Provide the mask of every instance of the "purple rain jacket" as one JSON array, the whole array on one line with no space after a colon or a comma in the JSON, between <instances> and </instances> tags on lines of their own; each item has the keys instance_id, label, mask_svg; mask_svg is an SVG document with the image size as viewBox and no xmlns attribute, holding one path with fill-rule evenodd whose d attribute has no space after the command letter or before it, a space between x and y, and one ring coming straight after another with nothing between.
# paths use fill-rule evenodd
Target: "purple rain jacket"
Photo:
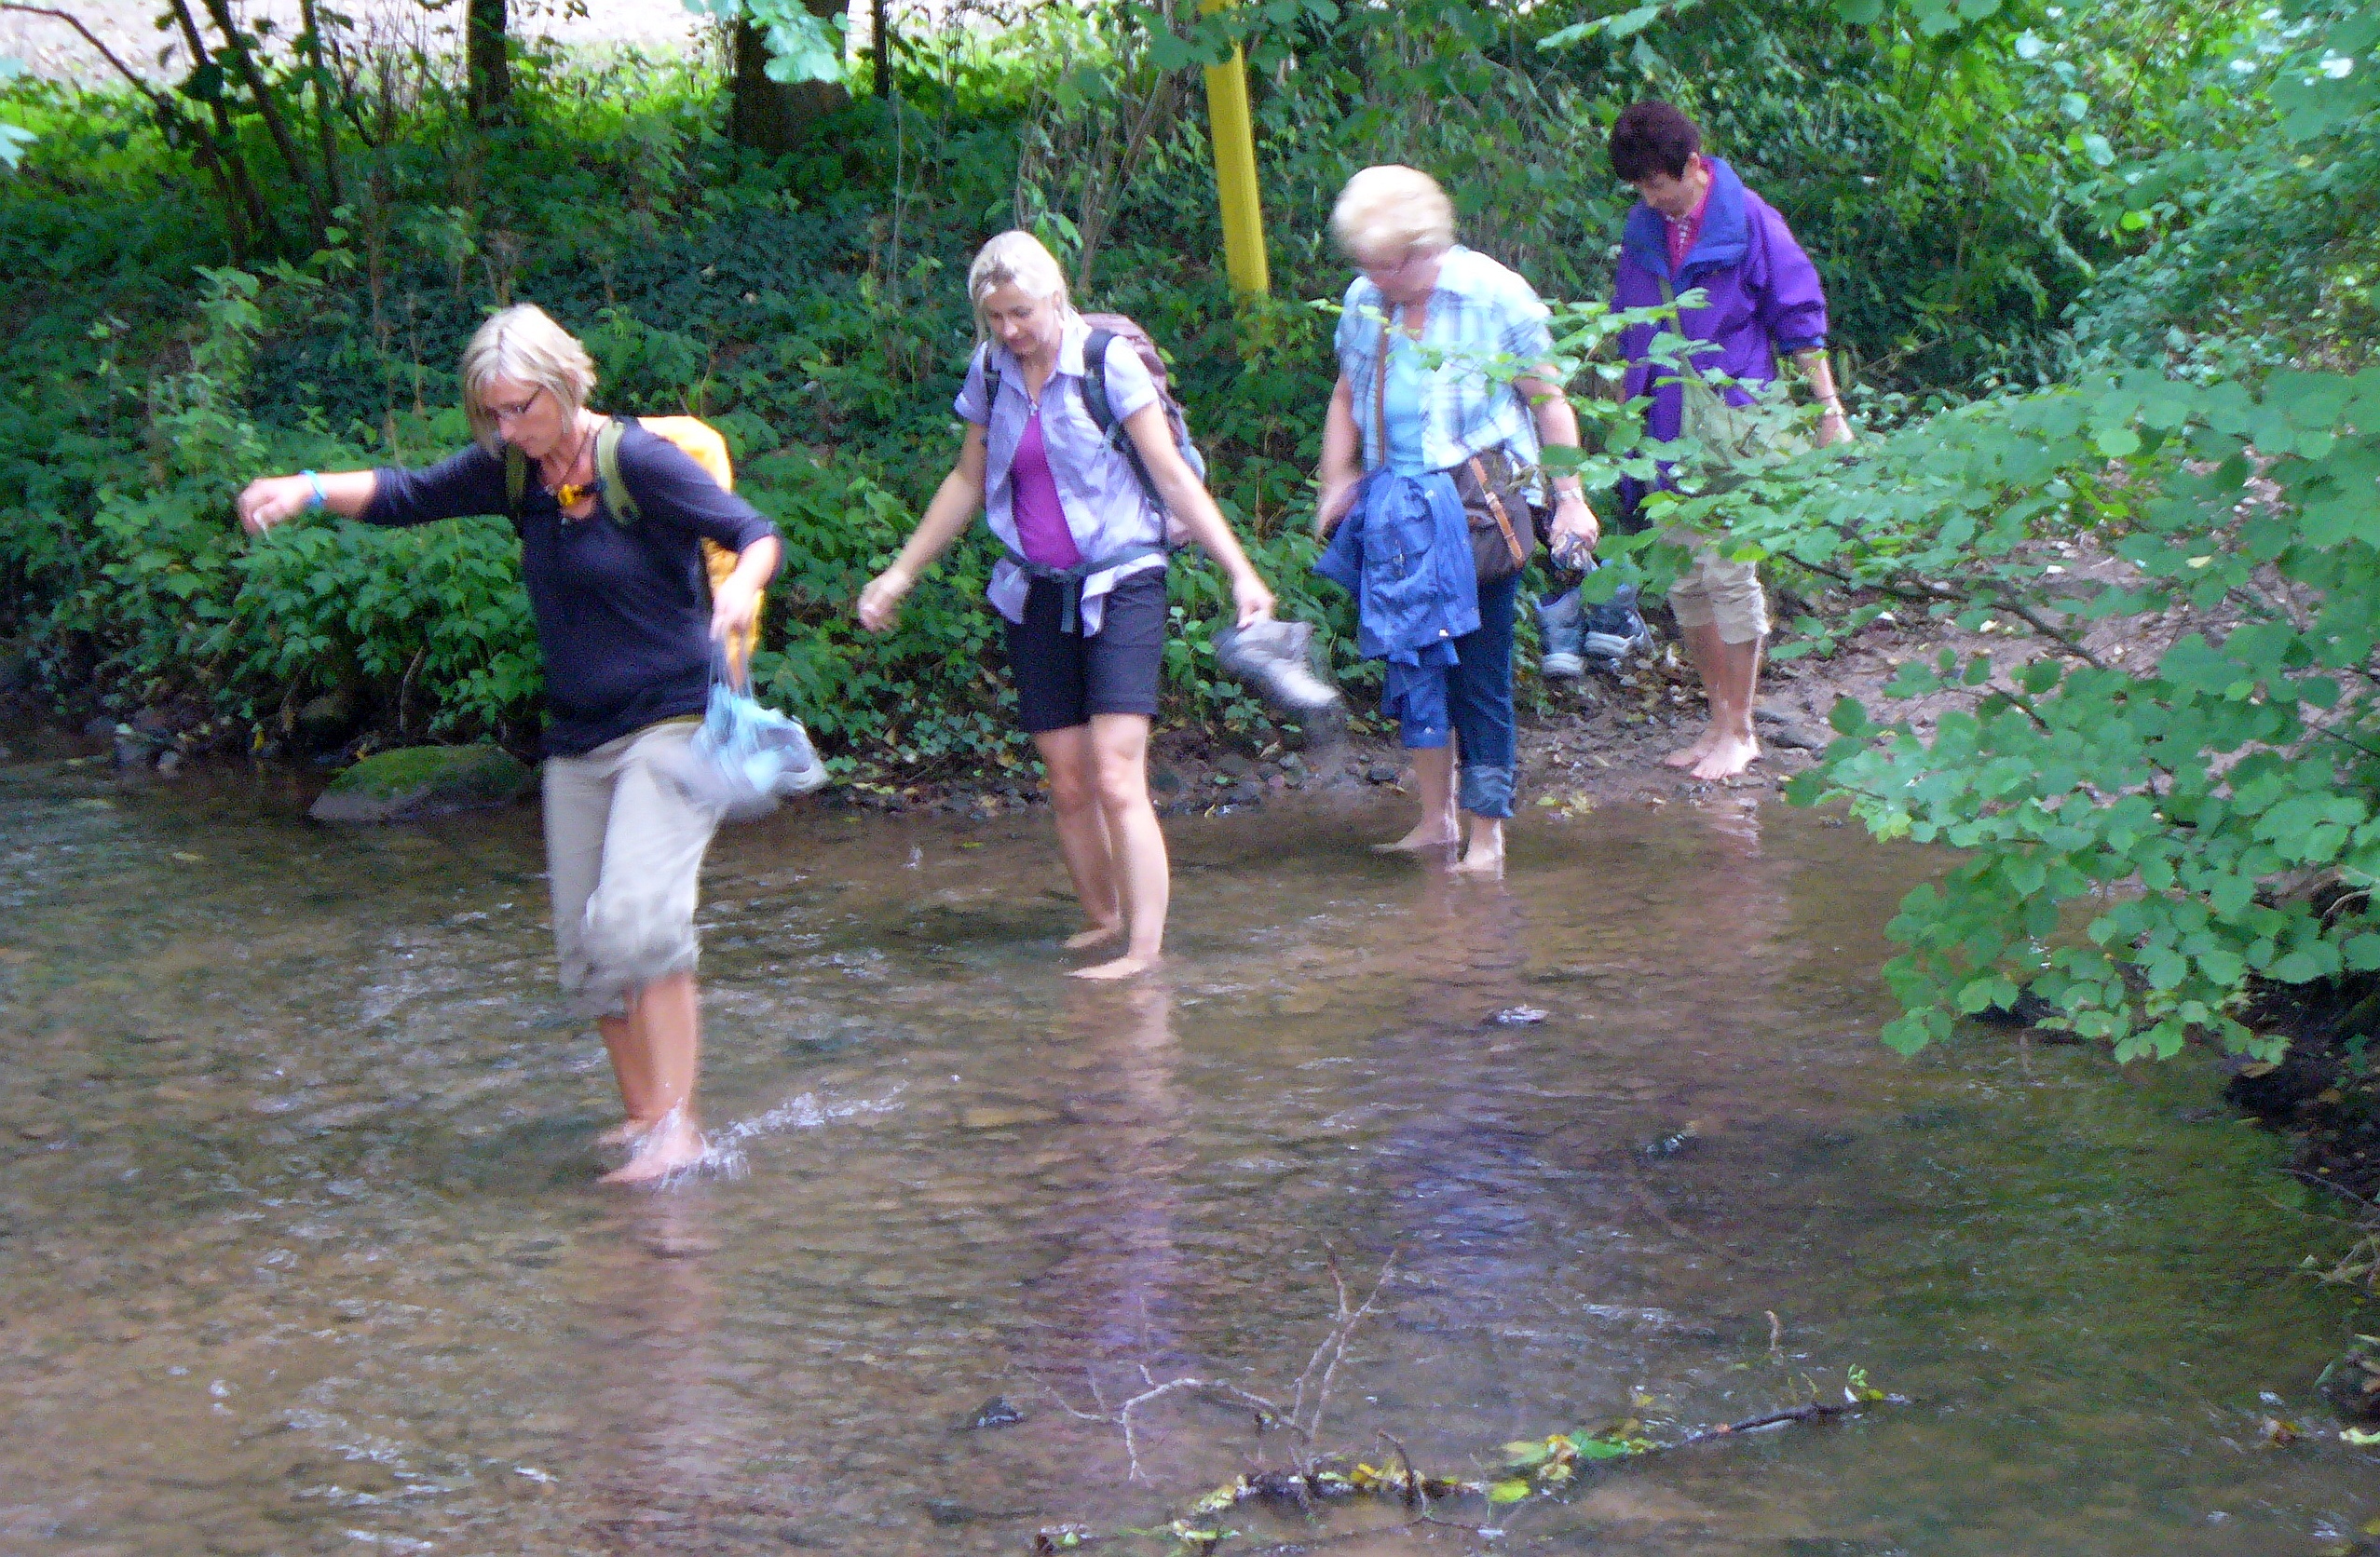
<instances>
[{"instance_id":1,"label":"purple rain jacket","mask_svg":"<svg viewBox=\"0 0 2380 1557\"><path fill-rule=\"evenodd\" d=\"M1676 293L1700 287L1708 296L1706 307L1680 310L1680 332L1690 339L1713 343L1695 359L1706 371L1718 371L1746 383L1766 383L1777 377L1777 356L1825 346L1828 328L1826 299L1816 271L1778 212L1747 187L1724 160L1707 156L1712 180L1703 226L1679 274L1669 277L1666 219L1640 199L1626 218L1611 307L1615 311L1663 305L1662 278L1667 276ZM1624 332L1621 348L1629 364L1623 388L1629 398L1652 393L1647 429L1655 440L1675 440L1680 430L1681 390L1675 382L1651 389L1657 366L1644 359L1656 328L1640 324ZM1632 511L1643 487L1629 481L1622 488L1623 507ZM1734 403L1748 403L1750 394L1732 386L1726 392Z\"/></svg>"}]
</instances>

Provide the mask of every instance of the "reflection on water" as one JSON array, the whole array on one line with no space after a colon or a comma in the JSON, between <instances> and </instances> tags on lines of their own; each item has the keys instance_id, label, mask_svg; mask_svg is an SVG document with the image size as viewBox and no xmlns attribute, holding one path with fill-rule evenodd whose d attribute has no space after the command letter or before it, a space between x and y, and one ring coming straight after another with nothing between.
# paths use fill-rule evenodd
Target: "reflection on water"
<instances>
[{"instance_id":1,"label":"reflection on water","mask_svg":"<svg viewBox=\"0 0 2380 1557\"><path fill-rule=\"evenodd\" d=\"M1516 1521L1508 1548L1585 1553L2309 1552L2378 1514L2365 1458L2332 1440L2260 1448L2261 1415L2317 1415L2306 1381L2356 1324L2345 1300L2287 1273L2328 1229L2285 1210L2267 1140L2211 1111L2204 1077L1991 1047L1909 1064L1877 1048L1879 927L1921 864L1811 819L1717 802L1519 828L1506 881L1469 884L1360 848L1394 819L1326 807L1176 824L1176 962L1160 983L1085 987L1056 972L1071 916L1046 828L1027 819L963 829L809 813L725 833L707 882L708 1111L741 1171L651 1196L592 1185L610 1087L599 1048L552 997L535 818L525 811L384 833L328 833L253 789L125 790L89 767L0 769L0 1550L35 1552L1018 1552L1040 1523L1148 1523L1263 1453L1242 1415L1179 1401L1151 1410L1136 1486L1115 1428L1077 1416L1185 1371L1285 1392L1332 1312L1328 1258L1363 1281L1395 1250L1401 1273L1335 1380L1331 1436L1371 1454L1387 1428L1430 1468L1474 1474L1503 1441L1630 1414L1662 1424L1734 1419L1864 1367L1916 1403L1841 1428L1798 1429L1624 1468ZM1463 1549L1437 1531L1343 1547L1381 1554ZM963 1431L993 1395L1026 1420ZM1233 1523L1281 1537L1304 1527L1251 1509Z\"/></svg>"}]
</instances>

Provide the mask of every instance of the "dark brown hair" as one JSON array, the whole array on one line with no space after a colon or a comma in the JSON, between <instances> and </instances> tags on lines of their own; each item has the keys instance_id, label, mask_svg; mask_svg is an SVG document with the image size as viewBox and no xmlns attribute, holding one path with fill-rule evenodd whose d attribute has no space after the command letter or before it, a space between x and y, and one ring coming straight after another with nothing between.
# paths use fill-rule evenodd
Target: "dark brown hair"
<instances>
[{"instance_id":1,"label":"dark brown hair","mask_svg":"<svg viewBox=\"0 0 2380 1557\"><path fill-rule=\"evenodd\" d=\"M1682 178L1690 161L1701 150L1701 135L1695 124L1679 109L1665 101L1650 100L1633 103L1620 113L1611 131L1608 149L1612 172L1623 182L1632 183L1658 173Z\"/></svg>"}]
</instances>

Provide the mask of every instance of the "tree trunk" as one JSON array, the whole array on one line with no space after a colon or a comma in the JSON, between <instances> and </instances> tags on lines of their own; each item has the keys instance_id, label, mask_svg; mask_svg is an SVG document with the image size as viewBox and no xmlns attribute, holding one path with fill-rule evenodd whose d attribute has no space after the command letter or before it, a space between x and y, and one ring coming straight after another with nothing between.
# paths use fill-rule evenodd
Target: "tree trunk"
<instances>
[{"instance_id":1,"label":"tree trunk","mask_svg":"<svg viewBox=\"0 0 2380 1557\"><path fill-rule=\"evenodd\" d=\"M508 34L507 0L468 0L466 23L467 102L473 123L487 124L503 118L509 110L511 87L507 48Z\"/></svg>"},{"instance_id":2,"label":"tree trunk","mask_svg":"<svg viewBox=\"0 0 2380 1557\"><path fill-rule=\"evenodd\" d=\"M891 27L890 0L871 0L871 43L873 57L873 91L880 99L890 96L894 88L891 69Z\"/></svg>"},{"instance_id":3,"label":"tree trunk","mask_svg":"<svg viewBox=\"0 0 2380 1557\"><path fill-rule=\"evenodd\" d=\"M838 82L778 83L765 74L769 56L763 32L740 20L733 25L729 137L736 144L773 156L793 150L810 125L849 104L849 91ZM805 7L814 15L830 18L843 14L841 0L804 0Z\"/></svg>"}]
</instances>

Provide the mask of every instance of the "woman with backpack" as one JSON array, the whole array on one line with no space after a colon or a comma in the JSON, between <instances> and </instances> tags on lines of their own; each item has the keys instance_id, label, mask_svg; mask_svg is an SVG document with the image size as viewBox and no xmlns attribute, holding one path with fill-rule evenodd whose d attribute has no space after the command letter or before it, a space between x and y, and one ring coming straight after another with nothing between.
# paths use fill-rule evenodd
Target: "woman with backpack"
<instances>
[{"instance_id":1,"label":"woman with backpack","mask_svg":"<svg viewBox=\"0 0 2380 1557\"><path fill-rule=\"evenodd\" d=\"M1332 544L1316 568L1357 595L1360 652L1387 661L1384 697L1415 770L1421 814L1414 828L1382 850L1444 849L1459 844L1457 806L1472 819L1458 871L1496 873L1503 862L1503 821L1513 814L1516 755L1512 674L1513 620L1519 578L1535 539L1524 490L1543 446L1577 447L1578 426L1552 359L1549 311L1519 275L1455 241L1452 204L1435 181L1415 169L1393 165L1365 169L1348 182L1332 212L1333 233L1360 273L1346 291L1336 343L1340 372L1326 414L1316 524ZM1558 558L1591 552L1599 532L1576 474L1553 476L1552 547ZM1517 375L1490 370L1500 363L1525 365Z\"/></svg>"},{"instance_id":2,"label":"woman with backpack","mask_svg":"<svg viewBox=\"0 0 2380 1557\"><path fill-rule=\"evenodd\" d=\"M720 818L664 777L700 724L719 646L743 639L782 554L774 525L669 440L631 422L614 429L585 403L597 377L583 346L533 305L494 314L464 350L460 380L475 444L434 467L260 478L239 494L238 511L252 535L314 508L378 525L407 526L469 515L509 516L522 541L522 572L535 617L546 680L544 824L561 984L573 1012L597 1020L628 1117L611 1138L632 1151L605 1182L650 1181L700 1160L706 1147L693 1110L700 1046L694 923L700 860ZM705 538L736 555L732 572L710 586L700 548ZM599 471L613 451L623 494L606 492Z\"/></svg>"},{"instance_id":3,"label":"woman with backpack","mask_svg":"<svg viewBox=\"0 0 2380 1557\"><path fill-rule=\"evenodd\" d=\"M1168 855L1149 793L1146 758L1167 628L1167 511L1231 575L1240 627L1269 617L1274 602L1186 458L1158 383L1130 340L1106 332L1103 360L1085 355L1095 332L1073 308L1060 266L1032 234L1013 230L991 239L973 260L967 281L981 340L954 406L966 426L961 452L898 558L860 594L856 614L870 632L889 630L919 575L967 528L979 508L1008 554L996 565L986 596L1002 616L1022 722L1043 762L1064 859L1089 926L1067 942L1074 950L1127 937L1122 955L1073 972L1090 980L1128 978L1159 962L1169 894Z\"/></svg>"}]
</instances>

